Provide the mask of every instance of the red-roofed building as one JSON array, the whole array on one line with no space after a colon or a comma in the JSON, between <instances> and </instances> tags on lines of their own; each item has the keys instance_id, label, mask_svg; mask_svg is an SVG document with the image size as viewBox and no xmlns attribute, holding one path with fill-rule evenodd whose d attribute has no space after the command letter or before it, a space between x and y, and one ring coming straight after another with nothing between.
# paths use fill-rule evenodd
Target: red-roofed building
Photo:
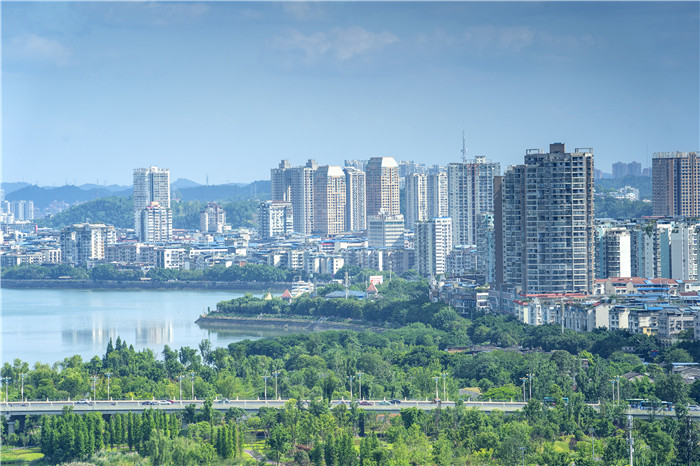
<instances>
[{"instance_id":1,"label":"red-roofed building","mask_svg":"<svg viewBox=\"0 0 700 466\"><path fill-rule=\"evenodd\" d=\"M288 303L292 301L293 297L288 289L287 288L281 297L282 300L287 302Z\"/></svg>"}]
</instances>

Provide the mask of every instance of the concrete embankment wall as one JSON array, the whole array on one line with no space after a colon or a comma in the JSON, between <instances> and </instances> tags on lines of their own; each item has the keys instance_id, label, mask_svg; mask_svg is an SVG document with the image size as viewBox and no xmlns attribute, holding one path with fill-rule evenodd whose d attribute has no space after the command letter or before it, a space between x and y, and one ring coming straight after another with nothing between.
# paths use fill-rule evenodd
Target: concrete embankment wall
<instances>
[{"instance_id":1,"label":"concrete embankment wall","mask_svg":"<svg viewBox=\"0 0 700 466\"><path fill-rule=\"evenodd\" d=\"M116 290L123 289L129 290L133 289L156 290L239 290L244 291L253 290L276 291L280 292L292 287L292 283L262 282L225 282L203 281L180 281L168 282L146 281L104 281L82 280L21 280L3 279L0 284L4 288L27 289L100 289Z\"/></svg>"}]
</instances>

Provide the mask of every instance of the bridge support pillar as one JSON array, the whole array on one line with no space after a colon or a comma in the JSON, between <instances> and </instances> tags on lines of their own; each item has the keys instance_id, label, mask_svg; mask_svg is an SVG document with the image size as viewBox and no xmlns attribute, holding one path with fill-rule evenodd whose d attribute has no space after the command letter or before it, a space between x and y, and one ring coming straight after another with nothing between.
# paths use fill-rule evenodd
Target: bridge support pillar
<instances>
[{"instance_id":1,"label":"bridge support pillar","mask_svg":"<svg viewBox=\"0 0 700 466\"><path fill-rule=\"evenodd\" d=\"M15 421L11 421L9 420L7 421L8 435L16 433L15 432Z\"/></svg>"},{"instance_id":2,"label":"bridge support pillar","mask_svg":"<svg viewBox=\"0 0 700 466\"><path fill-rule=\"evenodd\" d=\"M26 415L20 415L16 417L18 417L19 425L19 430L20 432L24 432L25 428Z\"/></svg>"}]
</instances>

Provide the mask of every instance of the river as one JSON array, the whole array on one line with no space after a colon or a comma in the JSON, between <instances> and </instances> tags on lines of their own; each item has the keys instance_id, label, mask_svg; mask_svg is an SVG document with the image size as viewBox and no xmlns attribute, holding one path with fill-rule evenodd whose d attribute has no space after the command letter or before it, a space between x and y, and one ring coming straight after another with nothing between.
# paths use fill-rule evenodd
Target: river
<instances>
[{"instance_id":1,"label":"river","mask_svg":"<svg viewBox=\"0 0 700 466\"><path fill-rule=\"evenodd\" d=\"M110 337L115 341L119 337L138 350L150 348L159 356L166 344L175 349L186 346L197 348L202 339L209 339L214 348L245 339L253 339L290 333L291 331L244 327L216 330L200 328L194 321L209 307L213 309L217 302L243 296L245 292L231 291L181 291L126 290L120 291L53 289L12 289L2 288L2 316L2 338L0 360L3 364L18 358L33 365L36 361L52 364L72 355L80 355L86 362L95 356L103 356ZM252 292L258 297L262 292Z\"/></svg>"}]
</instances>

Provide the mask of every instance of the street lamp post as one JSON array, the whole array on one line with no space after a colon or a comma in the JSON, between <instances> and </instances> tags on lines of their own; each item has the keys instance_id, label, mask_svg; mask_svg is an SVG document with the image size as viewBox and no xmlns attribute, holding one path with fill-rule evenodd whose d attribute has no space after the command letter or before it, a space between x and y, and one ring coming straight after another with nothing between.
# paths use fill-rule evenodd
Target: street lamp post
<instances>
[{"instance_id":1,"label":"street lamp post","mask_svg":"<svg viewBox=\"0 0 700 466\"><path fill-rule=\"evenodd\" d=\"M436 385L436 395L435 399L438 400L439 398L438 385L439 379L440 381L440 376L436 376L438 377L434 377L434 378Z\"/></svg>"},{"instance_id":2,"label":"street lamp post","mask_svg":"<svg viewBox=\"0 0 700 466\"><path fill-rule=\"evenodd\" d=\"M5 401L6 403L9 401L8 394L8 386L10 381L12 380L11 377L3 377L2 380L4 382L5 386Z\"/></svg>"},{"instance_id":3,"label":"street lamp post","mask_svg":"<svg viewBox=\"0 0 700 466\"><path fill-rule=\"evenodd\" d=\"M93 401L96 401L96 383L98 379L98 377L97 375L93 375L91 378L93 383Z\"/></svg>"},{"instance_id":4,"label":"street lamp post","mask_svg":"<svg viewBox=\"0 0 700 466\"><path fill-rule=\"evenodd\" d=\"M179 390L180 394L179 398L180 400L180 404L182 404L182 380L186 377L183 375L178 375L177 377L179 381Z\"/></svg>"},{"instance_id":5,"label":"street lamp post","mask_svg":"<svg viewBox=\"0 0 700 466\"><path fill-rule=\"evenodd\" d=\"M444 372L441 374L443 378L443 398L446 402L447 401L446 392L446 378L448 374L445 372Z\"/></svg>"},{"instance_id":6,"label":"street lamp post","mask_svg":"<svg viewBox=\"0 0 700 466\"><path fill-rule=\"evenodd\" d=\"M534 375L533 373L528 373L527 376L529 379L530 380L529 385L529 398L527 399L531 399L532 397L532 382Z\"/></svg>"},{"instance_id":7,"label":"street lamp post","mask_svg":"<svg viewBox=\"0 0 700 466\"><path fill-rule=\"evenodd\" d=\"M191 384L191 400L194 400L194 393L193 386L195 375L196 375L194 371L192 371L190 372Z\"/></svg>"},{"instance_id":8,"label":"street lamp post","mask_svg":"<svg viewBox=\"0 0 700 466\"><path fill-rule=\"evenodd\" d=\"M364 374L363 372L359 372L355 375L357 375L359 382L359 397L362 402L363 397L362 396L362 388L361 379Z\"/></svg>"},{"instance_id":9,"label":"street lamp post","mask_svg":"<svg viewBox=\"0 0 700 466\"><path fill-rule=\"evenodd\" d=\"M107 379L108 385L108 401L111 400L110 395L110 379L112 374L110 372L106 372L105 375Z\"/></svg>"},{"instance_id":10,"label":"street lamp post","mask_svg":"<svg viewBox=\"0 0 700 466\"><path fill-rule=\"evenodd\" d=\"M617 382L613 379L610 380L610 381L612 384L612 399L613 405L615 402L615 382Z\"/></svg>"},{"instance_id":11,"label":"street lamp post","mask_svg":"<svg viewBox=\"0 0 700 466\"><path fill-rule=\"evenodd\" d=\"M528 377L523 377L519 379L522 381L523 385L523 401L525 404L526 400L526 394L525 383L528 379Z\"/></svg>"},{"instance_id":12,"label":"street lamp post","mask_svg":"<svg viewBox=\"0 0 700 466\"><path fill-rule=\"evenodd\" d=\"M25 373L20 373L19 375L21 379L21 401L24 402L23 387L23 381L27 374Z\"/></svg>"},{"instance_id":13,"label":"street lamp post","mask_svg":"<svg viewBox=\"0 0 700 466\"><path fill-rule=\"evenodd\" d=\"M525 447L519 447L522 453L522 462L523 466L525 465Z\"/></svg>"},{"instance_id":14,"label":"street lamp post","mask_svg":"<svg viewBox=\"0 0 700 466\"><path fill-rule=\"evenodd\" d=\"M589 430L591 436L592 442L592 458L594 462L595 460L595 446L594 429L591 427Z\"/></svg>"},{"instance_id":15,"label":"street lamp post","mask_svg":"<svg viewBox=\"0 0 700 466\"><path fill-rule=\"evenodd\" d=\"M267 400L266 389L268 377L269 378L271 377L266 375L261 377L264 379L265 386L264 393L264 398L266 402Z\"/></svg>"},{"instance_id":16,"label":"street lamp post","mask_svg":"<svg viewBox=\"0 0 700 466\"><path fill-rule=\"evenodd\" d=\"M353 397L353 381L355 377L353 376L347 376L348 379L350 383L350 401L352 401Z\"/></svg>"},{"instance_id":17,"label":"street lamp post","mask_svg":"<svg viewBox=\"0 0 700 466\"><path fill-rule=\"evenodd\" d=\"M279 399L278 394L278 376L280 375L280 371L275 371L272 373L275 379L275 400L277 400Z\"/></svg>"}]
</instances>

